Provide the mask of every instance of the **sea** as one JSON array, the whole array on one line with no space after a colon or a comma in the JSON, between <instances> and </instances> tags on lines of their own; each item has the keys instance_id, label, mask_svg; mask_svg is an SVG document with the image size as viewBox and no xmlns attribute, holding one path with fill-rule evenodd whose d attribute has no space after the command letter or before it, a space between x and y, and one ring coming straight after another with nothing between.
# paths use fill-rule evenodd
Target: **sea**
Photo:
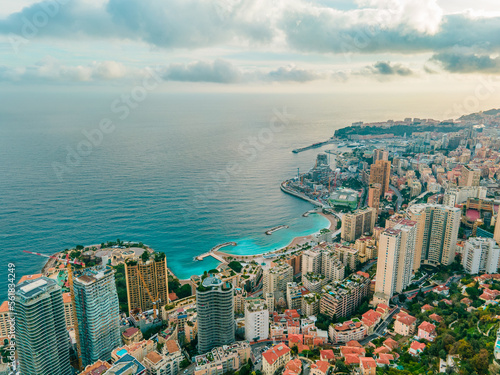
<instances>
[{"instance_id":1,"label":"sea","mask_svg":"<svg viewBox=\"0 0 500 375\"><path fill-rule=\"evenodd\" d=\"M98 244L109 240L140 241L166 254L169 268L181 279L216 267L218 262L211 257L195 262L194 257L223 242L234 241L239 245L224 250L237 254L258 254L284 247L296 237L315 233L329 225L328 220L318 215L301 216L313 205L280 191L281 182L313 167L317 153L333 147L329 146L294 154L292 149L328 139L339 129L357 121L378 121L408 117L440 117L448 103L396 94L260 94L234 93L145 93L115 90L74 90L63 88L57 90L14 90L0 100L0 298L7 298L7 265L13 262L17 279L26 274L39 273L45 262L45 258L22 252L26 250L49 255L76 245ZM263 232L278 225L290 226L269 235Z\"/></svg>"}]
</instances>

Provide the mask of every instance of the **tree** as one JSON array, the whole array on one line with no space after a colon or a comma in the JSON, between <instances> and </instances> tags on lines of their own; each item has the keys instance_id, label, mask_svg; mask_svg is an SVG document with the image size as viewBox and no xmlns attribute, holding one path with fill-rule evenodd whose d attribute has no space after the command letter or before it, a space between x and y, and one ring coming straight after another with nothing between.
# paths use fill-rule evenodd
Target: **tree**
<instances>
[{"instance_id":1,"label":"tree","mask_svg":"<svg viewBox=\"0 0 500 375\"><path fill-rule=\"evenodd\" d=\"M184 369L190 365L190 363L188 359L184 358L180 363L180 368L183 369Z\"/></svg>"},{"instance_id":2,"label":"tree","mask_svg":"<svg viewBox=\"0 0 500 375\"><path fill-rule=\"evenodd\" d=\"M241 263L237 261L232 261L227 265L236 272L239 273L241 272L241 270L243 267Z\"/></svg>"},{"instance_id":3,"label":"tree","mask_svg":"<svg viewBox=\"0 0 500 375\"><path fill-rule=\"evenodd\" d=\"M143 262L147 262L149 260L150 256L149 252L146 250L142 253L141 258Z\"/></svg>"}]
</instances>

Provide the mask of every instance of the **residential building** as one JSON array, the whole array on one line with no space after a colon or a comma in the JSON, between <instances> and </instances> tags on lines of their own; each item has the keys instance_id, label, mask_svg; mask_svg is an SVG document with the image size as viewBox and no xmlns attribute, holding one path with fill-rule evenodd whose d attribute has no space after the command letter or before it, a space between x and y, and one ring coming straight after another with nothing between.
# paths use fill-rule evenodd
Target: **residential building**
<instances>
[{"instance_id":1,"label":"residential building","mask_svg":"<svg viewBox=\"0 0 500 375\"><path fill-rule=\"evenodd\" d=\"M105 374L107 370L111 368L111 366L108 362L99 360L94 363L85 367L84 371L79 374L80 375L101 375Z\"/></svg>"},{"instance_id":2,"label":"residential building","mask_svg":"<svg viewBox=\"0 0 500 375\"><path fill-rule=\"evenodd\" d=\"M477 198L481 199L486 198L487 192L487 188L480 186L455 186L448 188L443 196L443 205L454 207L455 206L467 202L468 198Z\"/></svg>"},{"instance_id":3,"label":"residential building","mask_svg":"<svg viewBox=\"0 0 500 375\"><path fill-rule=\"evenodd\" d=\"M226 346L213 348L210 352L196 356L194 361L196 365L194 375L222 375L229 372L233 372L237 370L251 358L251 351L249 343L246 341L239 341Z\"/></svg>"},{"instance_id":4,"label":"residential building","mask_svg":"<svg viewBox=\"0 0 500 375\"><path fill-rule=\"evenodd\" d=\"M417 222L417 233L415 249L415 255L413 263L414 272L420 268L421 263L435 265L443 264L448 265L454 261L456 250L456 245L461 217L461 210L458 208L435 204L416 204L408 207L408 215L410 220Z\"/></svg>"},{"instance_id":5,"label":"residential building","mask_svg":"<svg viewBox=\"0 0 500 375\"><path fill-rule=\"evenodd\" d=\"M122 333L122 338L125 345L129 345L135 342L139 342L143 340L143 336L141 330L135 327L131 327L127 329Z\"/></svg>"},{"instance_id":6,"label":"residential building","mask_svg":"<svg viewBox=\"0 0 500 375\"><path fill-rule=\"evenodd\" d=\"M128 306L130 310L138 308L142 311L147 311L153 309L154 301L157 304L156 309L158 309L162 306L169 303L168 294L168 274L166 257L164 253L156 253L151 255L149 259L145 262L141 259L131 261L129 260L125 262L125 271L127 290Z\"/></svg>"},{"instance_id":7,"label":"residential building","mask_svg":"<svg viewBox=\"0 0 500 375\"><path fill-rule=\"evenodd\" d=\"M274 293L263 293L264 297L265 297L266 303L270 312L273 312L275 309L275 302Z\"/></svg>"},{"instance_id":8,"label":"residential building","mask_svg":"<svg viewBox=\"0 0 500 375\"><path fill-rule=\"evenodd\" d=\"M408 349L409 354L413 356L417 356L422 353L426 346L424 343L420 343L419 341L413 341L410 346L409 351Z\"/></svg>"},{"instance_id":9,"label":"residential building","mask_svg":"<svg viewBox=\"0 0 500 375\"><path fill-rule=\"evenodd\" d=\"M66 327L69 330L74 328L74 318L73 305L70 292L67 292L62 294L63 298L64 310L64 315L65 319Z\"/></svg>"},{"instance_id":10,"label":"residential building","mask_svg":"<svg viewBox=\"0 0 500 375\"><path fill-rule=\"evenodd\" d=\"M269 335L269 311L264 300L257 298L250 298L246 300L245 311L245 339L249 341L249 342L268 339Z\"/></svg>"},{"instance_id":11,"label":"residential building","mask_svg":"<svg viewBox=\"0 0 500 375\"><path fill-rule=\"evenodd\" d=\"M64 307L61 289L54 280L46 277L41 277L33 280L27 280L17 285L15 293L16 331L16 344L20 373L24 375L72 375L73 371L70 365L70 343L64 317Z\"/></svg>"},{"instance_id":12,"label":"residential building","mask_svg":"<svg viewBox=\"0 0 500 375\"><path fill-rule=\"evenodd\" d=\"M374 358L370 357L360 357L360 374L363 375L376 375L377 363Z\"/></svg>"},{"instance_id":13,"label":"residential building","mask_svg":"<svg viewBox=\"0 0 500 375\"><path fill-rule=\"evenodd\" d=\"M320 274L307 273L302 275L302 279L304 287L311 292L316 293L320 293L322 289L323 286L326 285L327 280L324 275Z\"/></svg>"},{"instance_id":14,"label":"residential building","mask_svg":"<svg viewBox=\"0 0 500 375\"><path fill-rule=\"evenodd\" d=\"M262 360L263 367L262 368L263 375L274 375L277 370L282 368L290 361L291 357L291 351L289 347L283 343L280 343L275 345L271 348L262 354L263 359Z\"/></svg>"},{"instance_id":15,"label":"residential building","mask_svg":"<svg viewBox=\"0 0 500 375\"><path fill-rule=\"evenodd\" d=\"M404 312L401 312L396 315L394 326L394 332L403 336L409 336L415 334L416 322L416 318Z\"/></svg>"},{"instance_id":16,"label":"residential building","mask_svg":"<svg viewBox=\"0 0 500 375\"><path fill-rule=\"evenodd\" d=\"M479 186L480 179L481 175L481 173L480 169L476 169L467 167L468 166L463 165L461 169L461 173L458 184L460 186Z\"/></svg>"},{"instance_id":17,"label":"residential building","mask_svg":"<svg viewBox=\"0 0 500 375\"><path fill-rule=\"evenodd\" d=\"M224 345L229 345L235 341L234 299L234 293L232 284L227 281L224 282L220 279L214 276L210 276L205 278L197 289L196 295L198 330L198 349L200 353L207 353L213 348Z\"/></svg>"},{"instance_id":18,"label":"residential building","mask_svg":"<svg viewBox=\"0 0 500 375\"><path fill-rule=\"evenodd\" d=\"M493 238L470 237L465 243L463 253L462 263L466 271L471 274L486 273L490 274L497 273L500 254L500 248Z\"/></svg>"},{"instance_id":19,"label":"residential building","mask_svg":"<svg viewBox=\"0 0 500 375\"><path fill-rule=\"evenodd\" d=\"M79 270L75 272L73 282L75 297L75 307L78 324L82 361L84 366L91 364L99 360L109 361L111 358L111 351L121 344L119 316L119 305L114 276L114 270L109 266L100 265Z\"/></svg>"},{"instance_id":20,"label":"residential building","mask_svg":"<svg viewBox=\"0 0 500 375\"><path fill-rule=\"evenodd\" d=\"M346 343L352 340L358 341L362 339L367 336L367 331L366 327L362 322L358 320L354 321L350 320L342 323L332 324L329 327L329 334L330 338L333 343Z\"/></svg>"},{"instance_id":21,"label":"residential building","mask_svg":"<svg viewBox=\"0 0 500 375\"><path fill-rule=\"evenodd\" d=\"M319 294L314 293L310 293L303 296L301 310L303 316L315 316L317 315L319 311L320 303L321 298L320 298Z\"/></svg>"},{"instance_id":22,"label":"residential building","mask_svg":"<svg viewBox=\"0 0 500 375\"><path fill-rule=\"evenodd\" d=\"M345 267L349 267L351 271L356 269L359 262L359 251L355 248L337 243L335 243L333 247L333 252L336 257L343 263Z\"/></svg>"},{"instance_id":23,"label":"residential building","mask_svg":"<svg viewBox=\"0 0 500 375\"><path fill-rule=\"evenodd\" d=\"M115 362L119 359L125 355L129 355L141 362L144 360L147 355L155 350L155 344L151 339L138 342L134 342L128 345L121 346L114 348L111 354L111 361Z\"/></svg>"},{"instance_id":24,"label":"residential building","mask_svg":"<svg viewBox=\"0 0 500 375\"><path fill-rule=\"evenodd\" d=\"M417 229L416 222L404 219L389 229L388 228L380 235L376 279L374 299L375 303L387 303L394 293L399 293L411 284L410 283L412 273Z\"/></svg>"},{"instance_id":25,"label":"residential building","mask_svg":"<svg viewBox=\"0 0 500 375\"><path fill-rule=\"evenodd\" d=\"M376 183L381 185L381 195L385 193L385 192L389 190L389 186L391 166L391 162L387 160L378 160L373 164L371 165L370 170L370 176L369 183L372 184Z\"/></svg>"},{"instance_id":26,"label":"residential building","mask_svg":"<svg viewBox=\"0 0 500 375\"><path fill-rule=\"evenodd\" d=\"M383 160L388 161L389 159L389 151L382 149L375 149L373 152L373 163L375 163L379 160Z\"/></svg>"},{"instance_id":27,"label":"residential building","mask_svg":"<svg viewBox=\"0 0 500 375\"><path fill-rule=\"evenodd\" d=\"M377 210L377 213L380 206L380 200L382 189L382 185L379 183L374 183L369 185L368 192L368 206L373 208Z\"/></svg>"},{"instance_id":28,"label":"residential building","mask_svg":"<svg viewBox=\"0 0 500 375\"><path fill-rule=\"evenodd\" d=\"M294 309L296 310L301 308L302 302L302 289L303 287L298 285L296 282L291 282L287 283L287 305L288 309Z\"/></svg>"},{"instance_id":29,"label":"residential building","mask_svg":"<svg viewBox=\"0 0 500 375\"><path fill-rule=\"evenodd\" d=\"M135 358L128 354L126 354L116 361L111 367L105 374L106 375L147 375L147 370L142 363Z\"/></svg>"},{"instance_id":30,"label":"residential building","mask_svg":"<svg viewBox=\"0 0 500 375\"><path fill-rule=\"evenodd\" d=\"M344 279L345 275L345 265L341 262L339 258L335 252L325 251L322 254L322 265L321 274L325 277L327 281L339 281Z\"/></svg>"},{"instance_id":31,"label":"residential building","mask_svg":"<svg viewBox=\"0 0 500 375\"><path fill-rule=\"evenodd\" d=\"M341 235L342 240L350 242L353 242L360 237L365 234L371 234L376 221L377 214L377 210L371 207L367 207L367 208L354 211L353 213L349 213L344 215L342 220Z\"/></svg>"},{"instance_id":32,"label":"residential building","mask_svg":"<svg viewBox=\"0 0 500 375\"><path fill-rule=\"evenodd\" d=\"M303 275L309 273L320 273L321 269L321 264L322 252L312 249L311 250L307 250L302 253L302 267L301 272Z\"/></svg>"},{"instance_id":33,"label":"residential building","mask_svg":"<svg viewBox=\"0 0 500 375\"><path fill-rule=\"evenodd\" d=\"M180 373L180 364L184 358L184 357L178 344L175 340L168 340L164 345L162 354L155 351L153 351L147 354L142 362L147 369L148 375L176 375Z\"/></svg>"},{"instance_id":34,"label":"residential building","mask_svg":"<svg viewBox=\"0 0 500 375\"><path fill-rule=\"evenodd\" d=\"M436 328L434 324L424 321L418 327L418 335L419 339L424 339L429 341L433 341L437 335L436 332Z\"/></svg>"},{"instance_id":35,"label":"residential building","mask_svg":"<svg viewBox=\"0 0 500 375\"><path fill-rule=\"evenodd\" d=\"M353 314L364 298L368 296L371 280L368 274L360 271L339 282L335 282L325 287L326 292L322 294L320 304L320 312L331 317L347 317Z\"/></svg>"},{"instance_id":36,"label":"residential building","mask_svg":"<svg viewBox=\"0 0 500 375\"><path fill-rule=\"evenodd\" d=\"M287 283L293 281L293 268L289 264L285 263L279 263L275 266L265 270L263 276L263 293L273 293L275 300L279 300L279 298L285 295L286 291Z\"/></svg>"}]
</instances>

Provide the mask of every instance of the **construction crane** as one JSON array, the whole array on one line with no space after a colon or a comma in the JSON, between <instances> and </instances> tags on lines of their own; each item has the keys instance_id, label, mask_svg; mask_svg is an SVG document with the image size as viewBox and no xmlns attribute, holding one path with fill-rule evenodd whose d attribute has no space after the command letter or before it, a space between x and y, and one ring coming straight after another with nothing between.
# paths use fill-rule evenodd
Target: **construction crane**
<instances>
[{"instance_id":1,"label":"construction crane","mask_svg":"<svg viewBox=\"0 0 500 375\"><path fill-rule=\"evenodd\" d=\"M153 310L154 318L157 319L157 310L156 310L158 302L160 302L160 301L158 294L157 295L156 301L153 297L142 276L140 272L138 272L138 274L143 284L145 289L149 296L152 302L153 306Z\"/></svg>"},{"instance_id":2,"label":"construction crane","mask_svg":"<svg viewBox=\"0 0 500 375\"><path fill-rule=\"evenodd\" d=\"M82 357L81 345L79 333L78 322L78 318L76 312L75 300L75 296L73 284L73 272L71 264L76 264L85 267L85 264L76 260L69 260L69 251L66 255L66 258L64 259L54 256L47 255L43 254L24 250L23 252L43 257L55 259L61 262L66 263L67 267L68 277L68 282L70 289L71 300L72 306L72 311L74 323L74 328L77 347L78 366L78 370L81 371L83 370Z\"/></svg>"}]
</instances>

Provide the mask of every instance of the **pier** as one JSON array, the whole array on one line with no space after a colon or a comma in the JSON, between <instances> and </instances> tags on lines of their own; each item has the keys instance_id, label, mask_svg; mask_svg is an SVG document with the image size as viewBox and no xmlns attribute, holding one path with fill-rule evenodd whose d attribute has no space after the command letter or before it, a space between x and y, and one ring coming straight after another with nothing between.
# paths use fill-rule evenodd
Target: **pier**
<instances>
[{"instance_id":1,"label":"pier","mask_svg":"<svg viewBox=\"0 0 500 375\"><path fill-rule=\"evenodd\" d=\"M210 250L207 252L195 257L194 258L195 261L201 261L205 258L209 256L211 256L215 259L222 263L226 263L225 259L221 256L216 253L219 250L224 247L231 246L235 246L238 244L235 242L228 242L221 244L214 247Z\"/></svg>"},{"instance_id":2,"label":"pier","mask_svg":"<svg viewBox=\"0 0 500 375\"><path fill-rule=\"evenodd\" d=\"M280 225L275 227L274 227L270 229L265 232L266 235L271 235L272 233L281 229L289 228L289 226L285 225Z\"/></svg>"}]
</instances>

